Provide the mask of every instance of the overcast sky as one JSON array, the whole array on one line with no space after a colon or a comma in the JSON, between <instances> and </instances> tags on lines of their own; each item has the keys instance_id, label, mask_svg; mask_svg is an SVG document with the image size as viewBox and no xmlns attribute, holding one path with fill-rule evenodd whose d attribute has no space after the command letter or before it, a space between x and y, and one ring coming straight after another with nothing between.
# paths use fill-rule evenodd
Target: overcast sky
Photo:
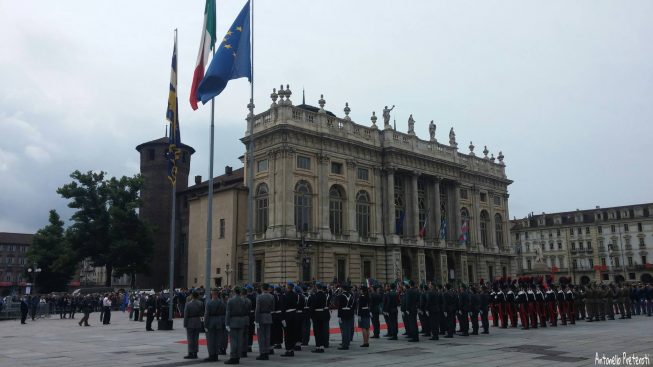
<instances>
[{"instance_id":1,"label":"overcast sky","mask_svg":"<svg viewBox=\"0 0 653 367\"><path fill-rule=\"evenodd\" d=\"M532 211L538 213L653 202L652 138L653 129L653 1L289 1L256 0L255 7L255 101L258 113L269 107L271 88L290 83L294 103L300 102L302 87L306 90L307 103L315 105L323 93L329 109L341 117L345 102L350 102L352 120L366 125L373 110L379 116L384 105L393 105L398 130L406 131L408 115L413 113L417 135L428 139L428 122L435 119L439 141L448 141L448 129L454 126L461 152L473 141L478 155L486 144L494 155L503 150L508 175L514 182L510 187L510 215L520 217ZM72 213L54 190L69 181L72 170L103 170L114 176L138 174L139 158L134 146L163 136L174 28L179 28L179 98L182 141L196 148L190 175L208 176L209 105L192 112L187 101L201 34L204 1L19 1L0 0L0 211L0 231L33 232L47 223L48 209L57 209L66 220ZM248 83L243 79L232 82L217 99L215 174L222 173L225 165L239 166L248 97ZM218 1L218 37L222 36L245 2L241 0Z\"/></svg>"}]
</instances>

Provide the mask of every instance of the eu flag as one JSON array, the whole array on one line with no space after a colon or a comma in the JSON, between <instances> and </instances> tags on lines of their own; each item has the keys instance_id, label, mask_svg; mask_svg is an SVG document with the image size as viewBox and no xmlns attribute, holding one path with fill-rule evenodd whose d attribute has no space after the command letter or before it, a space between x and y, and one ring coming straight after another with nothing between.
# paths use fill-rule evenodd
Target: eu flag
<instances>
[{"instance_id":1,"label":"eu flag","mask_svg":"<svg viewBox=\"0 0 653 367\"><path fill-rule=\"evenodd\" d=\"M197 98L204 104L222 92L225 88L229 80L245 77L251 82L250 28L250 21L249 0L243 8L222 40L212 60L204 77L200 83L197 94Z\"/></svg>"},{"instance_id":2,"label":"eu flag","mask_svg":"<svg viewBox=\"0 0 653 367\"><path fill-rule=\"evenodd\" d=\"M177 37L175 31L175 40L172 59L171 72L171 77L169 89L169 95L166 113L166 118L170 123L169 146L166 155L168 162L168 177L174 186L175 186L177 170L176 162L180 154L180 145L181 147L178 113L177 82Z\"/></svg>"}]
</instances>

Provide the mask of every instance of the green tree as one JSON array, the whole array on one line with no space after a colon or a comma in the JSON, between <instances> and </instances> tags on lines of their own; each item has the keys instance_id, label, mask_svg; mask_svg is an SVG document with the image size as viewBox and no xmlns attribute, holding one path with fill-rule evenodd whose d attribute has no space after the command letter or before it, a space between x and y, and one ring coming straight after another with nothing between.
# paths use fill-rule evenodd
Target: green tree
<instances>
[{"instance_id":1,"label":"green tree","mask_svg":"<svg viewBox=\"0 0 653 367\"><path fill-rule=\"evenodd\" d=\"M71 218L73 223L69 230L71 244L79 259L90 258L96 266L105 266L107 276L105 286L111 286L112 276L127 274L132 275L132 287L136 273L148 273L149 263L152 255L153 241L150 228L138 216L137 210L140 205L140 191L143 185L141 176L105 179L105 172L95 173L90 171L84 174L76 171L71 174L72 182L58 189L59 195L70 200L68 206L77 210Z\"/></svg>"},{"instance_id":2,"label":"green tree","mask_svg":"<svg viewBox=\"0 0 653 367\"><path fill-rule=\"evenodd\" d=\"M27 255L30 268L35 265L41 269L41 273L38 275L35 292L40 291L46 293L56 291L65 291L70 280L76 269L77 260L64 233L63 222L58 214L54 209L49 212L49 224L37 232L29 249ZM30 277L34 274L26 274Z\"/></svg>"}]
</instances>

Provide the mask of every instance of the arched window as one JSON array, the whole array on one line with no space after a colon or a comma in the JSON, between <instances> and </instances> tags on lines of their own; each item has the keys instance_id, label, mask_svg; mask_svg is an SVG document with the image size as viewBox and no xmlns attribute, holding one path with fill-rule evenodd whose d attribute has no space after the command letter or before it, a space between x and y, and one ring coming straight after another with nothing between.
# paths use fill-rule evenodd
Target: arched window
<instances>
[{"instance_id":1,"label":"arched window","mask_svg":"<svg viewBox=\"0 0 653 367\"><path fill-rule=\"evenodd\" d=\"M501 215L497 213L494 218L495 220L495 226L496 242L498 247L503 247L504 243L503 238L503 223Z\"/></svg>"},{"instance_id":2,"label":"arched window","mask_svg":"<svg viewBox=\"0 0 653 367\"><path fill-rule=\"evenodd\" d=\"M368 237L370 228L370 202L368 194L364 191L360 191L356 197L356 228L360 237Z\"/></svg>"},{"instance_id":3,"label":"arched window","mask_svg":"<svg viewBox=\"0 0 653 367\"><path fill-rule=\"evenodd\" d=\"M268 189L267 184L263 183L258 186L256 193L256 200L255 198L256 206L256 233L264 233L268 226Z\"/></svg>"},{"instance_id":4,"label":"arched window","mask_svg":"<svg viewBox=\"0 0 653 367\"><path fill-rule=\"evenodd\" d=\"M399 235L404 235L405 210L405 194L403 180L401 176L395 176L394 181L394 195L395 217L395 233Z\"/></svg>"},{"instance_id":5,"label":"arched window","mask_svg":"<svg viewBox=\"0 0 653 367\"><path fill-rule=\"evenodd\" d=\"M342 234L343 228L342 223L343 225L343 204L344 196L340 187L333 185L329 192L329 224L331 233L337 235Z\"/></svg>"},{"instance_id":6,"label":"arched window","mask_svg":"<svg viewBox=\"0 0 653 367\"><path fill-rule=\"evenodd\" d=\"M296 185L294 202L295 206L295 223L297 231L301 232L311 230L311 220L312 196L310 186L307 181L301 181Z\"/></svg>"},{"instance_id":7,"label":"arched window","mask_svg":"<svg viewBox=\"0 0 653 367\"><path fill-rule=\"evenodd\" d=\"M483 210L480 215L481 240L481 244L485 247L489 246L488 236L489 216L487 212L488 211Z\"/></svg>"}]
</instances>

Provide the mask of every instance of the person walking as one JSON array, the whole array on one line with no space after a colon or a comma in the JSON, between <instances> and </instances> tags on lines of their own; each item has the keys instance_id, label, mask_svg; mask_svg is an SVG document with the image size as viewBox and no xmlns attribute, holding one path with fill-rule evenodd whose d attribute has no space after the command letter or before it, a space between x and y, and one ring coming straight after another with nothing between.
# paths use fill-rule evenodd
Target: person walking
<instances>
[{"instance_id":1,"label":"person walking","mask_svg":"<svg viewBox=\"0 0 653 367\"><path fill-rule=\"evenodd\" d=\"M82 318L79 322L79 326L83 325L87 327L90 326L88 322L90 314L92 310L92 301L90 298L90 296L86 296L85 298L81 300L81 312L83 313L83 317Z\"/></svg>"}]
</instances>

